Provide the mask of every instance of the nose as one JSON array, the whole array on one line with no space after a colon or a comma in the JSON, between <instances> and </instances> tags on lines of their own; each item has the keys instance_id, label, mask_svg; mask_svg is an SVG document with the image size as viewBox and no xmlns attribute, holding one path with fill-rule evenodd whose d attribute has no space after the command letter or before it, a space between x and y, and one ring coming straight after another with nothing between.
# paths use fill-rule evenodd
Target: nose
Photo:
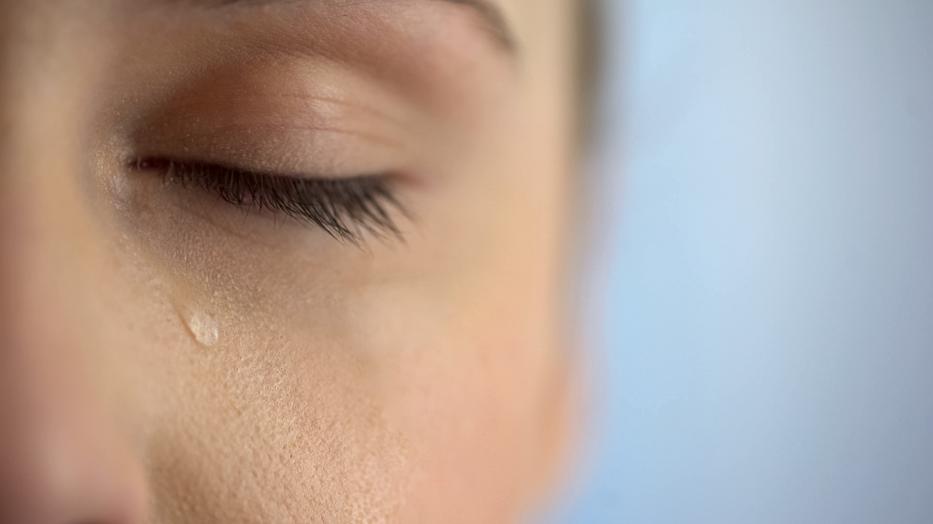
<instances>
[{"instance_id":1,"label":"nose","mask_svg":"<svg viewBox=\"0 0 933 524\"><path fill-rule=\"evenodd\" d=\"M143 522L144 499L141 479L130 457L120 449L121 443L107 430L106 419L95 416L87 401L70 392L75 391L53 373L47 373L44 380L28 369L29 365L12 365L7 357L2 375L4 381L0 428L0 522L14 524L127 524Z\"/></svg>"},{"instance_id":2,"label":"nose","mask_svg":"<svg viewBox=\"0 0 933 524\"><path fill-rule=\"evenodd\" d=\"M139 461L134 458L130 438L122 432L107 386L108 361L99 355L108 355L105 316L100 312L107 286L104 249L94 226L93 205L88 203L86 160L81 149L81 102L75 98L76 84L67 79L76 71L49 64L47 56L59 51L30 46L42 38L19 38L8 30L0 40L0 229L0 524L137 524L145 521L146 496Z\"/></svg>"},{"instance_id":3,"label":"nose","mask_svg":"<svg viewBox=\"0 0 933 524\"><path fill-rule=\"evenodd\" d=\"M68 192L77 194L76 184L50 171L39 172L23 167L15 177L52 177L41 183L16 184L0 175L0 374L0 524L129 524L143 521L144 493L139 467L130 453L130 437L122 434L106 373L112 368L105 333L108 327L98 305L106 288L106 279L94 268L100 254L95 254L93 234L77 226L83 219L69 203ZM30 159L37 165L45 164L39 158ZM58 188L48 189L54 179Z\"/></svg>"},{"instance_id":4,"label":"nose","mask_svg":"<svg viewBox=\"0 0 933 524\"><path fill-rule=\"evenodd\" d=\"M95 268L94 236L74 225L83 222L63 192L79 193L75 186L52 172L23 169L17 177L43 176L60 182L54 191L47 187L52 182L17 184L0 178L0 376L0 524L128 524L142 522L145 498L140 467L130 452L130 436L122 434L106 373L112 368L105 333L108 327L98 305L106 288L105 280ZM38 166L45 162L32 158Z\"/></svg>"}]
</instances>

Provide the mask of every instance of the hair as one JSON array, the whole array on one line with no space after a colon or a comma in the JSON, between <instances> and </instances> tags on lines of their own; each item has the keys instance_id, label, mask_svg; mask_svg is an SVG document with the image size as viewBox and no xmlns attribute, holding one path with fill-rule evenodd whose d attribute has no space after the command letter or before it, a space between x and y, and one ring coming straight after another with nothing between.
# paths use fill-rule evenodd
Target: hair
<instances>
[{"instance_id":1,"label":"hair","mask_svg":"<svg viewBox=\"0 0 933 524\"><path fill-rule=\"evenodd\" d=\"M598 91L603 53L601 18L601 0L578 0L578 10L576 18L576 79L578 103L578 123L580 142L585 146L590 142L592 131L593 120L598 103Z\"/></svg>"}]
</instances>

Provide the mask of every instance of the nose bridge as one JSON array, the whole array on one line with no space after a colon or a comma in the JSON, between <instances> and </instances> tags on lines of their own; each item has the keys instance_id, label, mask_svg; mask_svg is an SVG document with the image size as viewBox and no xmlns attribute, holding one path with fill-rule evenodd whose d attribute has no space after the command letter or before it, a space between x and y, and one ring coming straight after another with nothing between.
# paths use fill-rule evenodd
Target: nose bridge
<instances>
[{"instance_id":1,"label":"nose bridge","mask_svg":"<svg viewBox=\"0 0 933 524\"><path fill-rule=\"evenodd\" d=\"M93 77L93 54L84 48L73 27L57 27L53 16L15 11L10 5L42 4L42 2L0 2L0 68L0 522L138 522L141 484L133 464L110 422L96 382L95 357L106 338L101 336L105 326L99 300L106 277L103 244L90 199L91 175L87 170L93 160L83 140L87 135L88 78Z\"/></svg>"},{"instance_id":2,"label":"nose bridge","mask_svg":"<svg viewBox=\"0 0 933 524\"><path fill-rule=\"evenodd\" d=\"M73 330L78 314L88 309L75 303L79 286L88 281L89 260L94 237L88 230L87 205L82 202L81 148L76 138L82 135L79 105L80 87L75 89L75 72L55 64L72 63L52 39L36 45L28 30L30 17L24 16L23 34L6 31L0 63L0 313L0 360L24 357L18 353L28 346L28 352L60 351L61 347L77 343Z\"/></svg>"}]
</instances>

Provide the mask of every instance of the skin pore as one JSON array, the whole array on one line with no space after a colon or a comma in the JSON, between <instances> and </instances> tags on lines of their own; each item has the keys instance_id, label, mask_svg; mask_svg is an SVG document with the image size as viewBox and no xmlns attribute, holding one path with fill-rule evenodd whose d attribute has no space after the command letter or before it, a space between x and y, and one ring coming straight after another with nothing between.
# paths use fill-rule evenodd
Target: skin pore
<instances>
[{"instance_id":1,"label":"skin pore","mask_svg":"<svg viewBox=\"0 0 933 524\"><path fill-rule=\"evenodd\" d=\"M563 339L564 269L575 157L574 4L573 0L239 0L0 0L0 522L62 523L515 522L546 494L558 469L567 424L569 367Z\"/></svg>"}]
</instances>

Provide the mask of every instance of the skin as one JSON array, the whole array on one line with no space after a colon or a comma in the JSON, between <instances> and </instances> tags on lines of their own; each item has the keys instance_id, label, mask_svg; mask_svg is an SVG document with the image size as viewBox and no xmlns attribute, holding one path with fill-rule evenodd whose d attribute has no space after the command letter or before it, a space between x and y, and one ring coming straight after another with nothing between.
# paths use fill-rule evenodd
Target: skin
<instances>
[{"instance_id":1,"label":"skin","mask_svg":"<svg viewBox=\"0 0 933 524\"><path fill-rule=\"evenodd\" d=\"M193 0L0 0L0 522L61 523L408 522L509 522L522 519L554 480L568 424L569 372L561 320L574 141L573 2L565 0L497 0L513 46L472 7L438 0L272 2L208 7ZM367 233L359 243L336 240L317 227L264 210L237 208L212 194L128 164L141 155L204 160L261 172L343 179L362 173L388 172L405 213L392 211L404 239Z\"/></svg>"}]
</instances>

